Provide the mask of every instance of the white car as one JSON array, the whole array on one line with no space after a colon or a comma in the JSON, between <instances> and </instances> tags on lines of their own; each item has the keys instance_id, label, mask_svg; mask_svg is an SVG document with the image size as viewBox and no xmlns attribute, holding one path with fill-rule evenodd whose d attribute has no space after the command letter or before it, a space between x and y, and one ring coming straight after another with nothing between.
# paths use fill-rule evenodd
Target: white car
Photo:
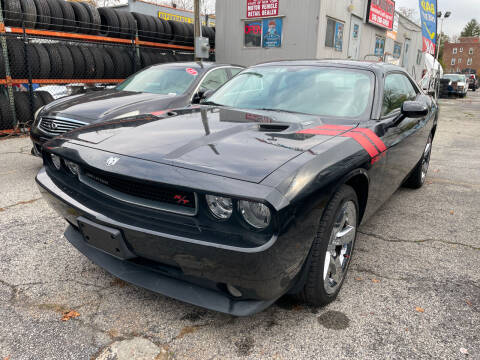
<instances>
[{"instance_id":1,"label":"white car","mask_svg":"<svg viewBox=\"0 0 480 360\"><path fill-rule=\"evenodd\" d=\"M449 80L448 87L448 94L451 95L456 95L463 98L467 95L468 89L468 85L466 77L464 74L445 74L442 79L447 79Z\"/></svg>"}]
</instances>

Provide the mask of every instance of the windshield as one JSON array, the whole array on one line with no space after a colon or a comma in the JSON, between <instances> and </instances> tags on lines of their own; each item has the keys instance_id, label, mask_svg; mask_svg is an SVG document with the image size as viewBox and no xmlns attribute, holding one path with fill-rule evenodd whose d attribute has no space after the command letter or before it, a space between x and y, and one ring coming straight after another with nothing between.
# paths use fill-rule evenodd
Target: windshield
<instances>
[{"instance_id":1,"label":"windshield","mask_svg":"<svg viewBox=\"0 0 480 360\"><path fill-rule=\"evenodd\" d=\"M354 118L363 115L370 107L373 90L373 74L367 71L335 68L307 66L269 66L267 67L256 67L245 70L228 82L209 98L207 103L245 109L258 109L295 112L322 116L343 117Z\"/></svg>"},{"instance_id":2,"label":"windshield","mask_svg":"<svg viewBox=\"0 0 480 360\"><path fill-rule=\"evenodd\" d=\"M452 74L448 74L444 75L444 78L454 81L466 82L464 81L466 80L464 75Z\"/></svg>"},{"instance_id":3,"label":"windshield","mask_svg":"<svg viewBox=\"0 0 480 360\"><path fill-rule=\"evenodd\" d=\"M175 95L184 94L189 87L198 75L198 73L195 69L179 67L177 68L151 67L131 76L116 87L117 90L126 91L152 93L156 94Z\"/></svg>"}]
</instances>

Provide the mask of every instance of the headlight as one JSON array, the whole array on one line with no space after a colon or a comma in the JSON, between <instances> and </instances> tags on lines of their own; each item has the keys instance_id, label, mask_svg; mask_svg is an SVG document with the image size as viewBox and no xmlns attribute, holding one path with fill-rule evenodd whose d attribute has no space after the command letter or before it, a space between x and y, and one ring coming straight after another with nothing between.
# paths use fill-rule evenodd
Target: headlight
<instances>
[{"instance_id":1,"label":"headlight","mask_svg":"<svg viewBox=\"0 0 480 360\"><path fill-rule=\"evenodd\" d=\"M266 228L270 224L271 218L271 214L270 210L267 206L263 204L258 202L248 201L243 200L239 202L238 207L240 212L247 223L253 227L257 229L262 229Z\"/></svg>"},{"instance_id":2,"label":"headlight","mask_svg":"<svg viewBox=\"0 0 480 360\"><path fill-rule=\"evenodd\" d=\"M38 108L34 114L34 122L36 122L39 114L44 107L45 106L41 106L39 109Z\"/></svg>"},{"instance_id":3,"label":"headlight","mask_svg":"<svg viewBox=\"0 0 480 360\"><path fill-rule=\"evenodd\" d=\"M122 114L113 118L114 120L124 118L131 117L135 116L140 115L140 111L138 110L130 112L123 114Z\"/></svg>"},{"instance_id":4,"label":"headlight","mask_svg":"<svg viewBox=\"0 0 480 360\"><path fill-rule=\"evenodd\" d=\"M230 198L222 197L214 195L206 195L206 200L209 208L212 214L218 219L225 220L231 217L233 210L232 200Z\"/></svg>"},{"instance_id":5,"label":"headlight","mask_svg":"<svg viewBox=\"0 0 480 360\"><path fill-rule=\"evenodd\" d=\"M61 158L59 156L52 154L51 155L51 159L54 166L57 170L60 170L61 168Z\"/></svg>"},{"instance_id":6,"label":"headlight","mask_svg":"<svg viewBox=\"0 0 480 360\"><path fill-rule=\"evenodd\" d=\"M66 160L65 159L65 164L69 170L73 175L78 176L78 175L80 171L80 167L76 163Z\"/></svg>"}]
</instances>

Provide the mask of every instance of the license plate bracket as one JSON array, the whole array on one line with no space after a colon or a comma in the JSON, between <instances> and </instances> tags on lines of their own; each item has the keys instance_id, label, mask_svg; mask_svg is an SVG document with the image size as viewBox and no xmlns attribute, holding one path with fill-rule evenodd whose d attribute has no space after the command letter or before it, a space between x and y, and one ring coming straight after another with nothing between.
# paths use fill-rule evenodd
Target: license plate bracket
<instances>
[{"instance_id":1,"label":"license plate bracket","mask_svg":"<svg viewBox=\"0 0 480 360\"><path fill-rule=\"evenodd\" d=\"M137 257L128 248L125 242L121 231L117 229L98 224L80 216L77 220L80 231L82 234L86 243L93 247L117 258L123 260L131 259Z\"/></svg>"}]
</instances>

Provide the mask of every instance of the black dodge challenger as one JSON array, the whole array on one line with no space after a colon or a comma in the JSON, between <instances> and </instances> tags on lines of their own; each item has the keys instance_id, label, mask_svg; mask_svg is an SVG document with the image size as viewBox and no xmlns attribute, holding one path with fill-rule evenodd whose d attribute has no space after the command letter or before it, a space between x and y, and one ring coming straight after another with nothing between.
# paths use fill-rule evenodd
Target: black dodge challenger
<instances>
[{"instance_id":1,"label":"black dodge challenger","mask_svg":"<svg viewBox=\"0 0 480 360\"><path fill-rule=\"evenodd\" d=\"M44 196L69 224L65 236L69 242L92 261L121 279L162 294L203 307L239 316L252 314L266 308L286 293L294 294L310 304L323 305L335 300L343 283L352 256L359 224L378 209L401 185L419 189L425 181L438 115L438 105L425 94L402 68L382 63L326 61L288 61L263 64L246 69L224 85L200 105L166 113L158 117L147 115L119 119L76 129L45 144L42 149L44 166L37 175L37 181Z\"/></svg>"}]
</instances>

